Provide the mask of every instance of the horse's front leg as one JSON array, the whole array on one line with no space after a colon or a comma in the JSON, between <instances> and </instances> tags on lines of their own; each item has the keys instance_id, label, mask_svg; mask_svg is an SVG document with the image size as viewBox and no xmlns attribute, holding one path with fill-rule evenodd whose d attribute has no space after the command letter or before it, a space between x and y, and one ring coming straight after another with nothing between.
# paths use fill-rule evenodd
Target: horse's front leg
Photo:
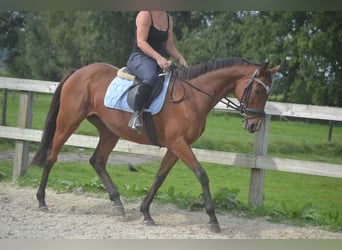
<instances>
[{"instance_id":1,"label":"horse's front leg","mask_svg":"<svg viewBox=\"0 0 342 250\"><path fill-rule=\"evenodd\" d=\"M209 187L209 179L206 172L201 166L199 163L193 170L201 184L205 200L206 213L209 215L210 220L208 224L207 224L210 231L215 232L217 233L222 231L221 230L218 221L215 214L215 209L213 205L213 204Z\"/></svg>"},{"instance_id":2,"label":"horse's front leg","mask_svg":"<svg viewBox=\"0 0 342 250\"><path fill-rule=\"evenodd\" d=\"M179 158L173 154L173 153L169 151L168 150L163 159L159 170L156 175L154 179L154 182L149 191L149 192L143 201L140 207L140 209L144 216L144 224L149 225L155 225L155 224L151 216L149 211L150 209L150 204L151 204L156 193L170 171Z\"/></svg>"},{"instance_id":3,"label":"horse's front leg","mask_svg":"<svg viewBox=\"0 0 342 250\"><path fill-rule=\"evenodd\" d=\"M178 157L180 159L194 172L201 185L204 196L205 202L206 212L209 216L210 222L209 220L208 226L209 230L216 233L221 232L221 231L215 212L215 208L214 208L209 187L209 179L207 174L198 161L192 150L188 144L180 142L177 142L177 146L173 151Z\"/></svg>"}]
</instances>

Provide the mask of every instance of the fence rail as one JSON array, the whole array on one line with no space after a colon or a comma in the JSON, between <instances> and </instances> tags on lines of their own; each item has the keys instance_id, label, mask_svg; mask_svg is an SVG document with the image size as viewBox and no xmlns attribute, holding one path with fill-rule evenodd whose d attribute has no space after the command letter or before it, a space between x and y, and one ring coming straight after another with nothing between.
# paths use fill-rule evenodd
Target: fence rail
<instances>
[{"instance_id":1,"label":"fence rail","mask_svg":"<svg viewBox=\"0 0 342 250\"><path fill-rule=\"evenodd\" d=\"M250 168L251 172L249 192L249 202L259 207L262 203L265 170L273 170L314 175L342 178L342 165L271 157L267 156L269 129L271 119L271 115L325 120L334 121L342 121L342 108L308 105L272 102L267 102L265 109L266 115L261 130L255 134L254 149L254 153L249 155L230 152L226 152L198 149L193 149L199 161L213 163L238 166ZM0 77L0 88L16 90L21 91L20 104L18 118L18 127L14 127L0 126L0 137L16 140L15 153L13 171L13 178L17 178L25 173L28 165L28 144L30 141L39 142L42 134L41 130L31 129L32 116L33 96L33 92L48 93L53 93L58 85L58 82L52 82L12 78L4 77ZM153 146L141 145L121 139L115 149L115 151L158 156L162 157L166 153L166 149ZM98 141L98 137L73 134L66 143L66 145L90 148L95 148ZM225 106L219 103L214 109L229 110Z\"/></svg>"}]
</instances>

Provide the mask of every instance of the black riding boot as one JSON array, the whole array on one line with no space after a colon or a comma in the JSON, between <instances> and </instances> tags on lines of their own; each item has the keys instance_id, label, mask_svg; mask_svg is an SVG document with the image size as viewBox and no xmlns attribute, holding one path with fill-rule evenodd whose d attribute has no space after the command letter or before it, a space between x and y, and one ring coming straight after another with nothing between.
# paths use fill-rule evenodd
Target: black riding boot
<instances>
[{"instance_id":1,"label":"black riding boot","mask_svg":"<svg viewBox=\"0 0 342 250\"><path fill-rule=\"evenodd\" d=\"M150 97L153 87L149 85L142 83L137 92L134 103L134 112L129 122L128 126L134 129L139 133L141 133L141 129L143 126L143 120L142 118L143 110L147 103L146 103Z\"/></svg>"}]
</instances>

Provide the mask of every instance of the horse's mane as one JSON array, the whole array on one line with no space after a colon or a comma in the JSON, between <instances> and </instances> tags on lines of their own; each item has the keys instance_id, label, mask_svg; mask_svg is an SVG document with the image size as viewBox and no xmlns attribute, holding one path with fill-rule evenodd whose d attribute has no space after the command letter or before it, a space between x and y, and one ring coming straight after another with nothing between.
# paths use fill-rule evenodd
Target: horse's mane
<instances>
[{"instance_id":1,"label":"horse's mane","mask_svg":"<svg viewBox=\"0 0 342 250\"><path fill-rule=\"evenodd\" d=\"M219 59L206 61L206 62L187 67L188 68L182 67L177 68L175 72L180 78L185 80L194 78L198 76L206 73L211 71L235 65L261 65L240 57L230 57L232 58Z\"/></svg>"}]
</instances>

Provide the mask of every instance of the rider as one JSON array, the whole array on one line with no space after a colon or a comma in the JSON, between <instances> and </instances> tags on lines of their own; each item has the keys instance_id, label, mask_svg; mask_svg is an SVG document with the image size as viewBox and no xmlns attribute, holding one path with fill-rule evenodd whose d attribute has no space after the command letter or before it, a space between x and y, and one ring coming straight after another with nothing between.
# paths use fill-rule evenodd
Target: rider
<instances>
[{"instance_id":1,"label":"rider","mask_svg":"<svg viewBox=\"0 0 342 250\"><path fill-rule=\"evenodd\" d=\"M159 69L165 70L170 66L170 62L165 58L168 54L179 60L179 63L183 66L187 67L187 63L183 56L175 47L173 41L173 22L171 16L165 11L140 11L136 18L136 40L131 54L128 60L127 65L128 69L142 82L137 92L134 103L134 112L129 122L128 126L140 133L143 125L142 117L143 110L156 82L159 81L158 74Z\"/></svg>"}]
</instances>

